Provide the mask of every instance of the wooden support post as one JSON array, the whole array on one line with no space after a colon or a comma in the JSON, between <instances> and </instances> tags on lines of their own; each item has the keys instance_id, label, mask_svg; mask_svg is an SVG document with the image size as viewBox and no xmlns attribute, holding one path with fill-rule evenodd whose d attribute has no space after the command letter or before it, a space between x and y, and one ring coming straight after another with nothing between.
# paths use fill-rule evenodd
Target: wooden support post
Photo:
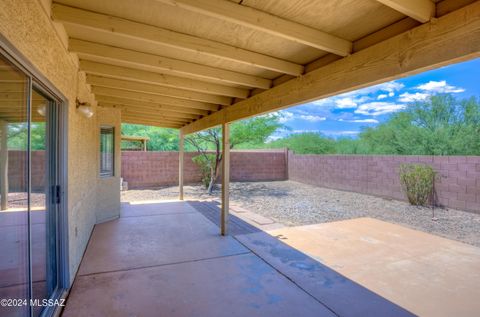
<instances>
[{"instance_id":1,"label":"wooden support post","mask_svg":"<svg viewBox=\"0 0 480 317\"><path fill-rule=\"evenodd\" d=\"M229 139L230 135L229 130L229 123L223 123L222 126L222 191L221 226L221 235L227 235L227 229L229 210L229 193L230 171L230 144Z\"/></svg>"},{"instance_id":2,"label":"wooden support post","mask_svg":"<svg viewBox=\"0 0 480 317\"><path fill-rule=\"evenodd\" d=\"M182 130L180 130L179 135L179 200L184 200L184 191L183 187L184 179L184 134Z\"/></svg>"},{"instance_id":3,"label":"wooden support post","mask_svg":"<svg viewBox=\"0 0 480 317\"><path fill-rule=\"evenodd\" d=\"M0 194L1 198L0 205L0 210L6 210L8 206L8 143L7 145L8 137L8 126L7 122L0 121L0 163Z\"/></svg>"},{"instance_id":4,"label":"wooden support post","mask_svg":"<svg viewBox=\"0 0 480 317\"><path fill-rule=\"evenodd\" d=\"M143 151L145 151L146 153L147 149L147 140L145 140L147 139L143 140Z\"/></svg>"}]
</instances>

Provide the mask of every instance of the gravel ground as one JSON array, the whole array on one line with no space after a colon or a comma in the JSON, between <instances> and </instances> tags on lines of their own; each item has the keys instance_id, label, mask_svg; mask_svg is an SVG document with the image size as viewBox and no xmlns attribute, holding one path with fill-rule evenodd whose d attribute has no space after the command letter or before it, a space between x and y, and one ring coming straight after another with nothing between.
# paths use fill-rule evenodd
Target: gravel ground
<instances>
[{"instance_id":1,"label":"gravel ground","mask_svg":"<svg viewBox=\"0 0 480 317\"><path fill-rule=\"evenodd\" d=\"M11 208L26 208L28 203L27 200L27 193L19 192L8 193L8 207ZM31 193L31 207L41 207L45 206L45 194L39 193Z\"/></svg>"},{"instance_id":2,"label":"gravel ground","mask_svg":"<svg viewBox=\"0 0 480 317\"><path fill-rule=\"evenodd\" d=\"M467 243L480 247L480 215L452 209L435 209L436 222L432 220L432 209L412 206L405 202L380 198L372 196L317 187L291 181L279 181L281 182L231 183L230 202L289 226L294 226L327 222L363 217L370 217L402 225ZM130 190L122 193L122 201L154 200L165 199L178 199L178 187L168 187L151 190ZM202 186L184 186L185 199L201 200L218 199L221 191L217 187L212 196L207 194Z\"/></svg>"}]
</instances>

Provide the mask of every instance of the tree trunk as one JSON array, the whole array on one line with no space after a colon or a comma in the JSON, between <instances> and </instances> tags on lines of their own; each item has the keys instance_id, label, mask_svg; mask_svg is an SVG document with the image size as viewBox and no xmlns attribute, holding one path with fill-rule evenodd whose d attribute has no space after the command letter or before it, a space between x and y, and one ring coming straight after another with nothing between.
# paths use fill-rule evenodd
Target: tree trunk
<instances>
[{"instance_id":1,"label":"tree trunk","mask_svg":"<svg viewBox=\"0 0 480 317\"><path fill-rule=\"evenodd\" d=\"M210 177L210 181L207 189L208 194L211 195L213 191L213 187L215 183L216 179L215 175L213 174L215 173L211 173ZM212 170L213 172L213 169Z\"/></svg>"},{"instance_id":2,"label":"tree trunk","mask_svg":"<svg viewBox=\"0 0 480 317\"><path fill-rule=\"evenodd\" d=\"M215 165L211 167L210 182L207 190L210 195L212 194L214 186L218 177L218 168L220 165L222 159L223 158L219 157L219 152L217 152L217 155L215 161Z\"/></svg>"}]
</instances>

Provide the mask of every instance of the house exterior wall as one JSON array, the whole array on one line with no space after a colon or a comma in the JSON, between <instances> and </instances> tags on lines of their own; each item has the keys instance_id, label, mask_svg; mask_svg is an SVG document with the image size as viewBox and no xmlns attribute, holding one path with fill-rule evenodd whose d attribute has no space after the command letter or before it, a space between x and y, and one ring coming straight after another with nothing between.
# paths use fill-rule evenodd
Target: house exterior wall
<instances>
[{"instance_id":1,"label":"house exterior wall","mask_svg":"<svg viewBox=\"0 0 480 317\"><path fill-rule=\"evenodd\" d=\"M122 153L122 177L128 182L129 188L140 188L178 185L178 165L179 159L178 152L152 152L126 151ZM231 151L231 161L230 173L232 181L262 181L287 180L286 156L284 151ZM200 171L197 165L193 163L192 158L199 154L186 151L184 162L184 180L185 184L192 183L197 183L201 181L201 176Z\"/></svg>"},{"instance_id":2,"label":"house exterior wall","mask_svg":"<svg viewBox=\"0 0 480 317\"><path fill-rule=\"evenodd\" d=\"M95 223L104 216L103 212L97 215L97 208L104 205L99 200L114 200L118 197L111 197L113 191L108 191L103 188L105 184L98 179L97 159L98 151L98 131L99 121L98 110L93 97L86 82L86 74L78 71L78 62L77 57L67 51L65 41L67 37L60 25L51 21L49 17L49 1L27 0L1 0L0 5L0 33L44 76L68 99L68 185L69 261L70 279L73 280ZM92 104L95 115L91 118L87 118L76 111L75 102L77 98L83 102L88 102ZM109 205L113 209L104 213L110 216L114 214L113 204Z\"/></svg>"},{"instance_id":3,"label":"house exterior wall","mask_svg":"<svg viewBox=\"0 0 480 317\"><path fill-rule=\"evenodd\" d=\"M480 213L480 156L378 156L344 155L299 155L289 152L288 161L288 167L289 179L312 185L367 194L400 200L407 200L402 190L399 177L399 165L405 163L415 163L431 165L438 173L435 189L438 196L438 203L444 206L457 209Z\"/></svg>"},{"instance_id":4,"label":"house exterior wall","mask_svg":"<svg viewBox=\"0 0 480 317\"><path fill-rule=\"evenodd\" d=\"M120 208L120 184L121 162L121 152L120 148L121 142L121 114L119 109L97 107L97 158L96 163L97 161L97 204L96 211L97 223L107 221L118 217ZM114 177L101 177L99 172L100 168L99 162L100 162L100 126L109 126L114 128L115 137L114 144L115 149L114 162Z\"/></svg>"}]
</instances>

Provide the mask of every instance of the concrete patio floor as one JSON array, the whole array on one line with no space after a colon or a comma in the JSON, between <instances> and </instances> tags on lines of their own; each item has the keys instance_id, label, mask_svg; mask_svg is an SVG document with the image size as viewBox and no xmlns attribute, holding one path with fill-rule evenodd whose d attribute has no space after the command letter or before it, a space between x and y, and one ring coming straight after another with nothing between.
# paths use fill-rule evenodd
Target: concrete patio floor
<instances>
[{"instance_id":1,"label":"concrete patio floor","mask_svg":"<svg viewBox=\"0 0 480 317\"><path fill-rule=\"evenodd\" d=\"M344 221L277 229L269 232L291 246L305 253L354 281L420 316L450 317L473 316L480 316L480 248L390 223L370 218L358 218Z\"/></svg>"},{"instance_id":2,"label":"concrete patio floor","mask_svg":"<svg viewBox=\"0 0 480 317\"><path fill-rule=\"evenodd\" d=\"M123 204L122 218L94 226L94 230L62 316L279 316L413 316L409 312L341 275L324 265L260 230L240 230L249 227L231 223L232 227L237 225L237 235L221 237L217 226L187 202L166 202L145 204Z\"/></svg>"}]
</instances>

